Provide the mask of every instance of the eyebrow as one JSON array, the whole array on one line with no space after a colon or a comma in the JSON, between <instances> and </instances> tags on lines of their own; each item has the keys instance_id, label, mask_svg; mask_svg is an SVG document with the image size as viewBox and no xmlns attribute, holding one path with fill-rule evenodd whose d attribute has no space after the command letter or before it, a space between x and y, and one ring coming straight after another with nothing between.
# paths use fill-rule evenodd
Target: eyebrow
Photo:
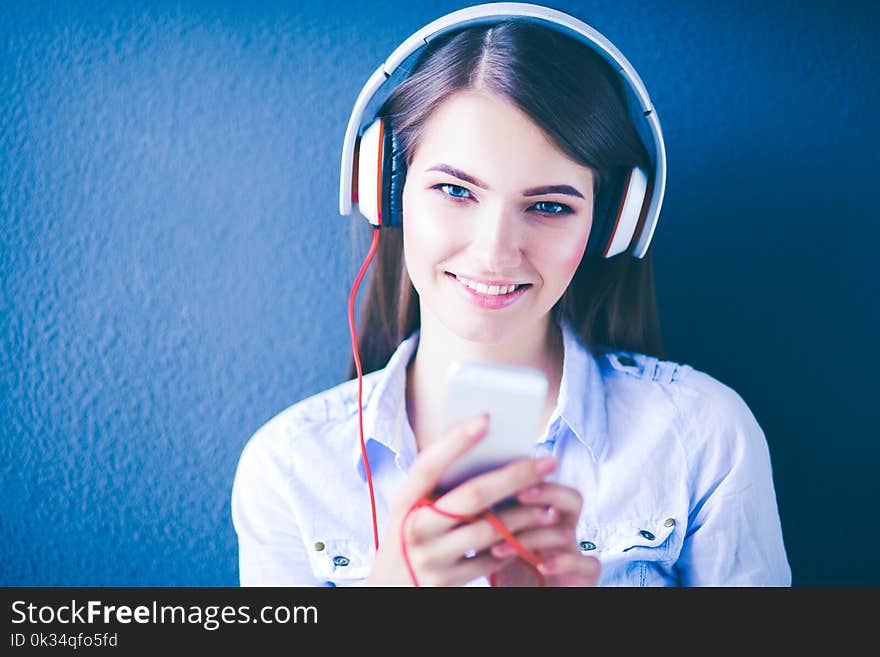
<instances>
[{"instance_id":1,"label":"eyebrow","mask_svg":"<svg viewBox=\"0 0 880 657\"><path fill-rule=\"evenodd\" d=\"M522 195L527 197L548 194L557 194L568 195L584 199L583 194L573 187L565 184L559 184L557 185L548 185L531 188L524 191ZM443 172L488 191L490 190L489 186L483 182L469 174L447 164L439 163L425 170L428 171L438 171Z\"/></svg>"}]
</instances>

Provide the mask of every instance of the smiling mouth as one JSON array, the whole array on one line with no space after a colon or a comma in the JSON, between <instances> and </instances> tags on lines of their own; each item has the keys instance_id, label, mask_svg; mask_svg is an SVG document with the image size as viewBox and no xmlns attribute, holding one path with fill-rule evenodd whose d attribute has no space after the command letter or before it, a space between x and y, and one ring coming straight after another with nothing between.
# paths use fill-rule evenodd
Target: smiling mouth
<instances>
[{"instance_id":1,"label":"smiling mouth","mask_svg":"<svg viewBox=\"0 0 880 657\"><path fill-rule=\"evenodd\" d=\"M446 272L447 276L457 279L461 284L478 293L490 296L505 296L526 287L530 287L532 284L524 283L494 284L488 285L450 272Z\"/></svg>"}]
</instances>

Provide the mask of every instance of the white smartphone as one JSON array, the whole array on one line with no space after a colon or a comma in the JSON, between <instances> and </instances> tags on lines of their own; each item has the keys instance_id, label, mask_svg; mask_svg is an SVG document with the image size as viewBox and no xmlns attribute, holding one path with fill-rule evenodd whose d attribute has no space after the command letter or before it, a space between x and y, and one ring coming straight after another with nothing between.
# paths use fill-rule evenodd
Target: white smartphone
<instances>
[{"instance_id":1,"label":"white smartphone","mask_svg":"<svg viewBox=\"0 0 880 657\"><path fill-rule=\"evenodd\" d=\"M445 430L470 417L484 413L489 413L489 433L454 463L444 474L439 483L441 490L448 490L476 475L502 466L516 459L533 457L536 443L542 430L541 421L546 407L548 383L542 371L528 367L457 361L452 363L448 371L445 389Z\"/></svg>"}]
</instances>

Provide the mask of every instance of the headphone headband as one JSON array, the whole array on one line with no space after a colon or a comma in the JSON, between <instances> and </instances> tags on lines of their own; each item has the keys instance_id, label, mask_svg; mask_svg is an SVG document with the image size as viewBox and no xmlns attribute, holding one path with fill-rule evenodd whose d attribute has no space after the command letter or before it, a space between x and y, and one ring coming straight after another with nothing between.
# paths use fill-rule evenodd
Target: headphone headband
<instances>
[{"instance_id":1,"label":"headphone headband","mask_svg":"<svg viewBox=\"0 0 880 657\"><path fill-rule=\"evenodd\" d=\"M651 142L646 144L653 166L650 186L651 196L644 220L644 226L633 249L633 255L641 259L647 250L657 224L666 186L666 156L664 140L657 115L642 81L630 63L610 41L586 23L560 11L534 4L501 2L477 5L452 12L431 22L407 38L368 79L358 96L347 126L342 152L340 183L340 215L347 216L352 213L352 180L356 145L366 108L376 93L402 62L436 38L451 31L482 24L496 23L509 18L525 18L540 22L585 43L610 63L626 83L628 94L627 101L631 115L644 117L642 128L648 130Z\"/></svg>"}]
</instances>

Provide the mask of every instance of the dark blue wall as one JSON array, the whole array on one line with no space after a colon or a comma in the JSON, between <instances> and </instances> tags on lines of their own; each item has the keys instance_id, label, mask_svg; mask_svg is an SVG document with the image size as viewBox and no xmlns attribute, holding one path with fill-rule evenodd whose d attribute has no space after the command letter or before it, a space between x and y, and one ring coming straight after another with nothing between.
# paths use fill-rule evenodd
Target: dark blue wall
<instances>
[{"instance_id":1,"label":"dark blue wall","mask_svg":"<svg viewBox=\"0 0 880 657\"><path fill-rule=\"evenodd\" d=\"M287 405L341 381L350 353L346 308L348 292L365 250L352 249L348 224L337 213L339 151L351 105L370 72L411 32L463 2L329 2L174 3L1 2L0 7L0 489L0 585L236 585L237 553L228 498L239 452L252 431ZM750 405L768 436L785 536L796 584L879 584L873 549L877 542L878 407L873 378L878 289L871 251L878 241L877 207L878 3L724 2L555 2L592 24L615 43L638 69L659 111L670 157L667 199L653 246L667 356L695 365L735 388Z\"/></svg>"}]
</instances>

